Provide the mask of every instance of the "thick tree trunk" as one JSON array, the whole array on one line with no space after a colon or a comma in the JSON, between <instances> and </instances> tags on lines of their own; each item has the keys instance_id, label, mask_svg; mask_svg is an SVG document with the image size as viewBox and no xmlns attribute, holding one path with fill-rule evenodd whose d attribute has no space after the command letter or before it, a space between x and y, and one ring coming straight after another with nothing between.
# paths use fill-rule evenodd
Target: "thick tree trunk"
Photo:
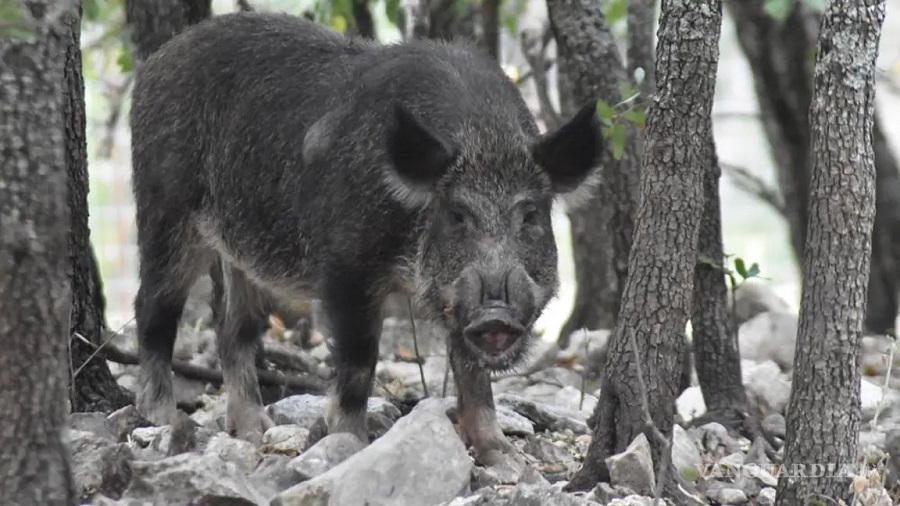
<instances>
[{"instance_id":1,"label":"thick tree trunk","mask_svg":"<svg viewBox=\"0 0 900 506\"><path fill-rule=\"evenodd\" d=\"M821 18L798 0L784 22L776 20L764 10L764 0L725 0L736 25L739 44L748 61L754 77L762 124L775 161L794 253L798 264L802 266L807 223L810 158L809 112L813 83L813 62L810 57L814 50ZM898 297L900 290L900 272L897 262L900 257L900 189L900 166L892 153L876 117L874 133L876 170L878 175L876 191L876 210L866 323L869 332L884 333L893 332L898 312Z\"/></svg>"},{"instance_id":2,"label":"thick tree trunk","mask_svg":"<svg viewBox=\"0 0 900 506\"><path fill-rule=\"evenodd\" d=\"M812 151L809 222L805 253L801 308L790 404L788 410L784 469L793 469L795 464L832 466L830 472L797 477L794 472L779 477L777 505L795 505L819 495L825 502L852 502L853 491L844 469L834 467L856 461L860 413L859 387L860 375L860 336L863 329L875 207L875 173L873 139L875 87L874 70L885 6L880 0L831 0L824 16L816 52L815 87L810 116Z\"/></svg>"},{"instance_id":3,"label":"thick tree trunk","mask_svg":"<svg viewBox=\"0 0 900 506\"><path fill-rule=\"evenodd\" d=\"M132 398L115 381L102 354L91 356L103 340L105 302L102 293L102 284L90 241L87 195L89 190L86 143L84 89L80 43L81 18L77 10L65 19L65 26L69 29L66 39L65 85L63 106L66 137L65 141L68 184L68 202L71 216L68 248L72 294L72 304L70 320L70 355L73 371L79 371L76 377L70 379L70 399L72 412L100 411L111 412L130 403Z\"/></svg>"},{"instance_id":4,"label":"thick tree trunk","mask_svg":"<svg viewBox=\"0 0 900 506\"><path fill-rule=\"evenodd\" d=\"M655 427L666 437L671 437L679 372L679 358L684 346L683 334L691 309L698 239L703 209L703 165L708 157L712 107L719 51L718 47L722 14L720 0L665 0L660 23L656 71L658 92L648 114L641 171L641 197L620 314L612 340L597 410L593 439L583 466L568 485L568 489L587 489L609 476L603 459L621 451L639 434L644 433L650 441L654 463L667 468L666 495L679 496L676 485L679 478L671 469L671 455L645 423L638 378L638 365L645 382L649 414ZM631 340L635 340L640 356L633 354Z\"/></svg>"},{"instance_id":5,"label":"thick tree trunk","mask_svg":"<svg viewBox=\"0 0 900 506\"><path fill-rule=\"evenodd\" d=\"M640 170L640 133L628 126L625 153L619 161L614 159L611 148L607 150L604 162L604 184L588 203L568 214L571 222L576 281L576 292L574 310L560 332L559 345L565 347L572 332L582 328L611 328L615 322L628 272L628 260L634 228L634 211L637 205ZM547 0L551 28L556 39L560 71L571 88L573 102L579 105L598 98L614 105L621 100L621 86L628 82L622 60L599 3L581 0Z\"/></svg>"},{"instance_id":6,"label":"thick tree trunk","mask_svg":"<svg viewBox=\"0 0 900 506\"><path fill-rule=\"evenodd\" d=\"M67 29L60 24L60 8L54 9L47 2L35 1L7 4L22 15L20 26L28 32L0 32L0 154L0 264L0 394L0 505L70 505L75 503L68 449L62 436L67 424L66 370L68 366L66 341L70 300L66 255L69 213L66 203L66 172L62 102Z\"/></svg>"}]
</instances>

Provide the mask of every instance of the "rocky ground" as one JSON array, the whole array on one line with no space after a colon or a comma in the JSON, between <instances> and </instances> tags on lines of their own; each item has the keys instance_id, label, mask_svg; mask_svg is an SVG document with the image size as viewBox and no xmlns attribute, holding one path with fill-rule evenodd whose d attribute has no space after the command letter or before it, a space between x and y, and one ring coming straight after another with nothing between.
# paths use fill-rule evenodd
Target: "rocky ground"
<instances>
[{"instance_id":1,"label":"rocky ground","mask_svg":"<svg viewBox=\"0 0 900 506\"><path fill-rule=\"evenodd\" d=\"M99 413L73 414L70 434L75 478L83 505L326 505L503 506L650 505L654 480L647 441L639 437L626 452L608 460L613 482L584 493L566 493L561 490L581 464L591 439L587 420L597 402L596 371L589 367L608 338L608 331L577 332L566 351L545 343L529 367L494 381L497 408L503 429L528 461L523 469L486 469L475 465L454 430L454 381L445 382L446 356L442 343L427 326L417 320L417 332L428 396L425 400L408 320L386 320L375 396L369 402L370 445L364 445L351 435L335 434L307 444L321 430L322 396L306 394L283 397L266 407L277 426L268 431L259 447L223 433L225 395L205 382L177 378L179 401L199 406L173 426L152 427L129 406L108 416ZM744 440L716 423L690 426L705 411L695 375L693 385L678 399L678 423L674 429L673 460L678 473L694 484L708 504L774 504L777 471L759 441ZM744 384L768 431L782 439L785 431L784 413L789 398L796 316L766 291L748 293L738 301ZM887 489L895 485L900 463L900 404L895 386L900 374L893 374L883 389L888 364L884 352L891 343L885 338L867 337L864 343L863 418L859 457L872 471L858 478L859 505L892 505ZM324 378L331 372L330 353L320 333L298 347L295 334L276 325L266 338L267 348ZM204 309L197 309L184 321L175 357L201 367L218 368L213 331L196 324ZM137 368L110 364L122 385L132 389ZM134 349L133 331L126 328L113 345L125 351ZM270 400L282 397L269 391Z\"/></svg>"}]
</instances>

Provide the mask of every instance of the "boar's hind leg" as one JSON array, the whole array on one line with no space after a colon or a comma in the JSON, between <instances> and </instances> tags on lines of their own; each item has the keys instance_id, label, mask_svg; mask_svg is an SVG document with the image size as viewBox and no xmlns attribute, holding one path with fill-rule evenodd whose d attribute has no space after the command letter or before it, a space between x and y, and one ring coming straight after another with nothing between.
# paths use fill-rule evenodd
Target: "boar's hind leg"
<instances>
[{"instance_id":1,"label":"boar's hind leg","mask_svg":"<svg viewBox=\"0 0 900 506\"><path fill-rule=\"evenodd\" d=\"M178 327L190 289L199 273L204 268L209 256L199 248L197 238L186 223L157 217L153 220L139 213L138 218L138 243L140 251L139 287L135 302L135 315L138 335L140 368L136 396L136 406L146 419L157 425L173 424L176 414L176 401L173 391L171 363Z\"/></svg>"},{"instance_id":2,"label":"boar's hind leg","mask_svg":"<svg viewBox=\"0 0 900 506\"><path fill-rule=\"evenodd\" d=\"M256 357L267 322L268 309L266 305L267 298L246 276L242 271L222 261L222 280L223 297L217 320L217 342L225 387L228 397L225 430L234 436L258 444L266 430L274 425L264 411L256 370Z\"/></svg>"},{"instance_id":3,"label":"boar's hind leg","mask_svg":"<svg viewBox=\"0 0 900 506\"><path fill-rule=\"evenodd\" d=\"M332 396L325 417L328 433L348 432L354 434L364 443L369 442L366 420L368 398L371 393L378 356L380 334L382 325L380 307L376 300L368 295L371 291L357 282L343 283L332 280L326 284L323 299L323 307L334 339L333 353L335 372Z\"/></svg>"},{"instance_id":4,"label":"boar's hind leg","mask_svg":"<svg viewBox=\"0 0 900 506\"><path fill-rule=\"evenodd\" d=\"M505 460L505 455L515 455L515 448L504 435L497 420L489 373L480 367L471 364L453 350L451 345L450 358L458 393L457 402L457 413L461 435L467 445L471 445L474 450L476 461L482 465L493 466Z\"/></svg>"}]
</instances>

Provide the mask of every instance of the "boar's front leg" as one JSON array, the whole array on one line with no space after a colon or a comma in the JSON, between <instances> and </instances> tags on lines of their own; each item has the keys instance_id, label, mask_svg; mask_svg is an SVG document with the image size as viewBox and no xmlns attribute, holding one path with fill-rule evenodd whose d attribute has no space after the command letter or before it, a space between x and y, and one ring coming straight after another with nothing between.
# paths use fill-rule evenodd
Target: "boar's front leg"
<instances>
[{"instance_id":1,"label":"boar's front leg","mask_svg":"<svg viewBox=\"0 0 900 506\"><path fill-rule=\"evenodd\" d=\"M266 430L274 425L271 419L265 414L256 371L256 355L261 343L261 337L266 328L268 314L264 294L248 280L243 272L223 262L222 272L223 306L219 311L217 338L222 371L227 394L226 431L239 438L258 444Z\"/></svg>"},{"instance_id":2,"label":"boar's front leg","mask_svg":"<svg viewBox=\"0 0 900 506\"><path fill-rule=\"evenodd\" d=\"M457 414L461 435L465 443L473 448L476 462L486 466L495 466L510 459L515 460L517 453L515 448L502 432L497 419L490 380L488 371L472 363L454 351L454 344L450 345L450 358L458 393L457 400ZM451 339L451 343L459 341Z\"/></svg>"},{"instance_id":3,"label":"boar's front leg","mask_svg":"<svg viewBox=\"0 0 900 506\"><path fill-rule=\"evenodd\" d=\"M368 398L371 394L378 356L380 335L382 326L380 306L369 285L362 282L362 276L341 276L330 279L326 284L322 301L326 317L329 322L334 344L332 350L335 369L335 374L331 399L325 414L325 421L329 434L347 432L354 434L364 443L369 442L366 420Z\"/></svg>"}]
</instances>

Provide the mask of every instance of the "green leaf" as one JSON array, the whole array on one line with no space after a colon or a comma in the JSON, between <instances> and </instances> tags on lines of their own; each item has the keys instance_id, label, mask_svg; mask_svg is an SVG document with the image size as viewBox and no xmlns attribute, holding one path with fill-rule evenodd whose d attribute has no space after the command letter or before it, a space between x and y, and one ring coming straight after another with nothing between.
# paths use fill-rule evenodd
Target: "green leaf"
<instances>
[{"instance_id":1,"label":"green leaf","mask_svg":"<svg viewBox=\"0 0 900 506\"><path fill-rule=\"evenodd\" d=\"M618 122L612 125L610 137L612 142L613 151L613 155L616 160L620 160L624 153L626 138L626 133L624 125L620 122Z\"/></svg>"},{"instance_id":2,"label":"green leaf","mask_svg":"<svg viewBox=\"0 0 900 506\"><path fill-rule=\"evenodd\" d=\"M827 6L827 0L804 0L804 3L812 9L818 12L823 12Z\"/></svg>"},{"instance_id":3,"label":"green leaf","mask_svg":"<svg viewBox=\"0 0 900 506\"><path fill-rule=\"evenodd\" d=\"M681 475L684 480L688 482L695 482L700 478L698 470L691 468L686 468L682 471Z\"/></svg>"},{"instance_id":4,"label":"green leaf","mask_svg":"<svg viewBox=\"0 0 900 506\"><path fill-rule=\"evenodd\" d=\"M759 263L753 263L750 267L747 272L747 277L750 278L758 276L760 272L760 268L758 264Z\"/></svg>"},{"instance_id":5,"label":"green leaf","mask_svg":"<svg viewBox=\"0 0 900 506\"><path fill-rule=\"evenodd\" d=\"M638 127L643 128L645 125L645 113L643 109L639 108L635 108L627 111L622 114L622 117L638 126Z\"/></svg>"},{"instance_id":6,"label":"green leaf","mask_svg":"<svg viewBox=\"0 0 900 506\"><path fill-rule=\"evenodd\" d=\"M746 268L745 261L739 257L734 260L735 270L742 278L746 279L748 276L748 272Z\"/></svg>"},{"instance_id":7,"label":"green leaf","mask_svg":"<svg viewBox=\"0 0 900 506\"><path fill-rule=\"evenodd\" d=\"M794 0L764 0L764 10L771 16L780 21L784 20L790 13L794 5Z\"/></svg>"},{"instance_id":8,"label":"green leaf","mask_svg":"<svg viewBox=\"0 0 900 506\"><path fill-rule=\"evenodd\" d=\"M126 73L132 71L133 67L133 61L132 56L130 52L127 47L123 45L120 49L119 55L116 61L120 68L121 72Z\"/></svg>"},{"instance_id":9,"label":"green leaf","mask_svg":"<svg viewBox=\"0 0 900 506\"><path fill-rule=\"evenodd\" d=\"M607 22L609 25L613 25L620 21L625 19L627 11L627 0L612 0L607 3L607 7L604 14Z\"/></svg>"},{"instance_id":10,"label":"green leaf","mask_svg":"<svg viewBox=\"0 0 900 506\"><path fill-rule=\"evenodd\" d=\"M386 16L391 22L395 24L399 23L398 16L400 4L400 0L385 0L385 12Z\"/></svg>"},{"instance_id":11,"label":"green leaf","mask_svg":"<svg viewBox=\"0 0 900 506\"><path fill-rule=\"evenodd\" d=\"M597 99L597 114L600 120L607 125L612 125L612 120L614 116L614 111L610 105L602 99Z\"/></svg>"}]
</instances>

